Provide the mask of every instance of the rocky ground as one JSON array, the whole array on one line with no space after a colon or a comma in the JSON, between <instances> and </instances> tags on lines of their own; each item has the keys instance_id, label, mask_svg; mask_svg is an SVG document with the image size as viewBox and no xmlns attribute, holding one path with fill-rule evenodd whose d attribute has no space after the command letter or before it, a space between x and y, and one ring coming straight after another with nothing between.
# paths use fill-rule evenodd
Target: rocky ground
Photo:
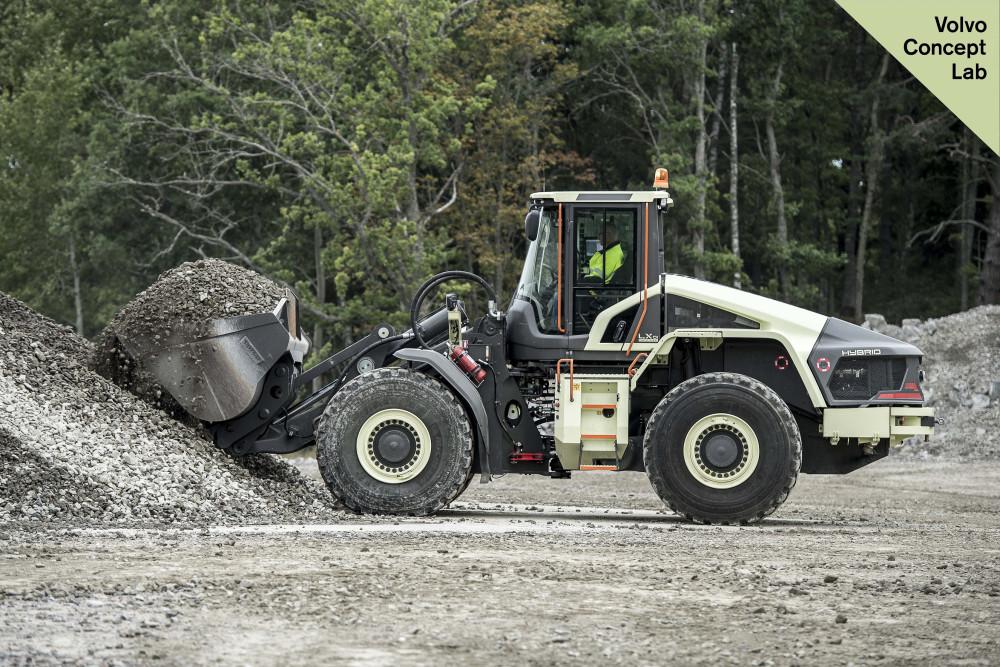
<instances>
[{"instance_id":1,"label":"rocky ground","mask_svg":"<svg viewBox=\"0 0 1000 667\"><path fill-rule=\"evenodd\" d=\"M1000 459L1000 305L980 307L945 317L926 320L904 319L901 326L889 325L882 315L866 315L865 327L916 344L924 354L923 365L927 375L923 387L927 404L936 408L937 415L946 421L936 429L935 437L928 443L914 441L898 453L904 455L968 459Z\"/></svg>"},{"instance_id":2,"label":"rocky ground","mask_svg":"<svg viewBox=\"0 0 1000 667\"><path fill-rule=\"evenodd\" d=\"M375 523L207 527L193 530L77 530L0 529L0 664L233 664L486 665L617 664L884 665L935 664L990 665L1000 663L1000 463L967 464L882 461L848 476L803 476L789 500L773 517L757 527L702 527L666 515L643 475L589 473L566 480L508 477L483 487L475 483L455 507L436 518Z\"/></svg>"}]
</instances>

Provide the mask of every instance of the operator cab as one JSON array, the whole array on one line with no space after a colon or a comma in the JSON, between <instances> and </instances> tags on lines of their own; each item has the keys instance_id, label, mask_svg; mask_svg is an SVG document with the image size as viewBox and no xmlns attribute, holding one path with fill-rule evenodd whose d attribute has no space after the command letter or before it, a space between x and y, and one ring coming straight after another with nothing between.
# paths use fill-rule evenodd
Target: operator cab
<instances>
[{"instance_id":1,"label":"operator cab","mask_svg":"<svg viewBox=\"0 0 1000 667\"><path fill-rule=\"evenodd\" d=\"M664 269L663 248L663 224L672 200L665 188L646 191L601 192L597 191L543 192L532 194L525 222L526 234L530 243L518 287L508 314L507 338L513 360L558 360L572 350L577 358L610 359L637 340L648 342L660 338L660 295L650 296L643 318L638 298L632 303L622 303L656 283ZM666 170L657 170L656 188L667 187Z\"/></svg>"}]
</instances>

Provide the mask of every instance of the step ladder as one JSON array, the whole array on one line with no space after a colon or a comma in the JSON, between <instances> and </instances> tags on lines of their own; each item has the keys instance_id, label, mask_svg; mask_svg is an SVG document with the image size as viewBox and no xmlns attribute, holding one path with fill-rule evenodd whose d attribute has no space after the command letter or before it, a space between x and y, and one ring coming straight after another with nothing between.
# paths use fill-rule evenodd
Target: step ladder
<instances>
[{"instance_id":1,"label":"step ladder","mask_svg":"<svg viewBox=\"0 0 1000 667\"><path fill-rule=\"evenodd\" d=\"M557 397L554 433L556 450L563 468L567 470L618 470L628 444L629 380L628 375L557 373L556 393Z\"/></svg>"}]
</instances>

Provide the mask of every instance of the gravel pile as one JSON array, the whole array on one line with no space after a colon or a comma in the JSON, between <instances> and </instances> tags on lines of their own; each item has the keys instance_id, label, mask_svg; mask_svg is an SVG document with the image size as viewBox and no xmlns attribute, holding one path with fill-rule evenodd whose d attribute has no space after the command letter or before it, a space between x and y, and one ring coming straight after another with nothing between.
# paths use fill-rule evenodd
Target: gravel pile
<instances>
[{"instance_id":1,"label":"gravel pile","mask_svg":"<svg viewBox=\"0 0 1000 667\"><path fill-rule=\"evenodd\" d=\"M863 326L917 345L924 354L923 367L928 375L923 387L927 404L936 408L938 417L945 419L945 424L938 426L931 442L909 442L900 452L922 457L936 456L966 458L1000 458L1000 305L980 307L945 317L926 320L904 319L900 326L888 324L882 315L867 315Z\"/></svg>"},{"instance_id":2,"label":"gravel pile","mask_svg":"<svg viewBox=\"0 0 1000 667\"><path fill-rule=\"evenodd\" d=\"M83 363L91 348L87 342L0 292L0 523L27 521L64 521L78 526L88 524L150 525L179 522L187 524L290 522L341 519L325 489L279 459L265 455L237 461L215 448L201 429L183 425L92 371Z\"/></svg>"},{"instance_id":3,"label":"gravel pile","mask_svg":"<svg viewBox=\"0 0 1000 667\"><path fill-rule=\"evenodd\" d=\"M27 345L27 353L40 363L70 360L82 364L87 363L93 352L93 345L87 340L75 334L75 330L70 327L62 325L40 315L22 303L0 292L0 326L6 333L0 337L0 346L7 344L7 348L0 348L4 353L0 354L0 370L5 365L6 349L13 349L14 345L3 339L12 336L20 339L20 343Z\"/></svg>"},{"instance_id":4,"label":"gravel pile","mask_svg":"<svg viewBox=\"0 0 1000 667\"><path fill-rule=\"evenodd\" d=\"M183 264L162 274L157 280L122 309L99 336L91 360L91 367L101 375L175 417L184 420L188 416L171 396L164 391L126 349L123 340L159 341L173 330L180 328L195 330L202 324L210 320L272 311L284 294L284 290L268 279L250 270L216 259L208 259Z\"/></svg>"}]
</instances>

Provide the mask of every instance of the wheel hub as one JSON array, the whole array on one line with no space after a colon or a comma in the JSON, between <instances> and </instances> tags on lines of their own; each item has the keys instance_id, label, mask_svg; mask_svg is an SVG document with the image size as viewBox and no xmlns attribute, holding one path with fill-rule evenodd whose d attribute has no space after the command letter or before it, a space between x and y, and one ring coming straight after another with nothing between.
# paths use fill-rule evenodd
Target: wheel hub
<instances>
[{"instance_id":1,"label":"wheel hub","mask_svg":"<svg viewBox=\"0 0 1000 667\"><path fill-rule=\"evenodd\" d=\"M384 483L399 484L415 477L426 467L430 457L431 443L429 431L421 419L409 411L397 409L386 409L373 415L360 427L357 439L357 455L363 469L373 478Z\"/></svg>"},{"instance_id":2,"label":"wheel hub","mask_svg":"<svg viewBox=\"0 0 1000 667\"><path fill-rule=\"evenodd\" d=\"M702 440L700 455L702 460L711 467L719 471L727 471L735 465L743 453L743 447L741 442L729 432L724 430L712 432Z\"/></svg>"},{"instance_id":3,"label":"wheel hub","mask_svg":"<svg viewBox=\"0 0 1000 667\"><path fill-rule=\"evenodd\" d=\"M397 426L384 426L374 437L373 454L381 461L390 465L398 464L411 458L416 448L416 443L414 437L409 431Z\"/></svg>"},{"instance_id":4,"label":"wheel hub","mask_svg":"<svg viewBox=\"0 0 1000 667\"><path fill-rule=\"evenodd\" d=\"M753 474L759 459L759 444L755 433L748 423L735 415L719 413L704 417L691 426L685 438L683 455L687 469L696 480L706 486L722 489L735 487L744 482Z\"/></svg>"}]
</instances>

